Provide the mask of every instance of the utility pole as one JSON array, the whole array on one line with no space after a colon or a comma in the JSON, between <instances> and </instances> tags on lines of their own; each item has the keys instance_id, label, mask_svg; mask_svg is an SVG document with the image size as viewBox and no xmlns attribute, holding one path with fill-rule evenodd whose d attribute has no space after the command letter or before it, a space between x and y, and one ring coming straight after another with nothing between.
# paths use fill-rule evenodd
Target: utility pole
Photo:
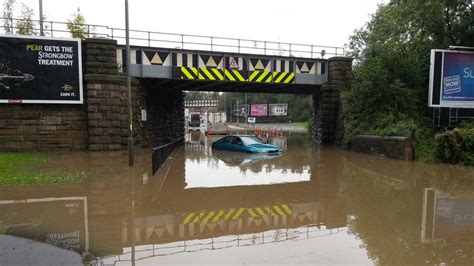
<instances>
[{"instance_id":1,"label":"utility pole","mask_svg":"<svg viewBox=\"0 0 474 266\"><path fill-rule=\"evenodd\" d=\"M43 7L42 0L39 0L39 15L40 31L40 36L44 36L43 25Z\"/></svg>"},{"instance_id":2,"label":"utility pole","mask_svg":"<svg viewBox=\"0 0 474 266\"><path fill-rule=\"evenodd\" d=\"M245 93L245 109L248 105L247 104L247 93ZM245 115L245 119L244 123L247 123L248 112L246 112Z\"/></svg>"},{"instance_id":3,"label":"utility pole","mask_svg":"<svg viewBox=\"0 0 474 266\"><path fill-rule=\"evenodd\" d=\"M125 13L126 35L126 62L127 82L128 98L129 120L129 129L128 144L129 166L134 166L134 160L133 147L134 143L133 136L133 122L132 103L131 96L132 98L131 87L130 67L131 63L130 52L130 47L129 38L130 40L129 31L129 11L128 0L125 0Z\"/></svg>"}]
</instances>

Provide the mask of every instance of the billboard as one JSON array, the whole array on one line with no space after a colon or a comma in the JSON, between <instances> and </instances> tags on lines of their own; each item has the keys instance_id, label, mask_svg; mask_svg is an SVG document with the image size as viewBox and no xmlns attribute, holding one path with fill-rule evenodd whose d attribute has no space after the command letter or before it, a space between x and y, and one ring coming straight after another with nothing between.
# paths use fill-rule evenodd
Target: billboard
<instances>
[{"instance_id":1,"label":"billboard","mask_svg":"<svg viewBox=\"0 0 474 266\"><path fill-rule=\"evenodd\" d=\"M457 51L453 50L431 50L431 57L430 78L429 93L429 106L432 107L470 108L474 108L474 53L472 52Z\"/></svg>"},{"instance_id":2,"label":"billboard","mask_svg":"<svg viewBox=\"0 0 474 266\"><path fill-rule=\"evenodd\" d=\"M233 112L234 116L236 116L245 117L249 115L249 105L245 105L246 104L242 105L235 105L233 108Z\"/></svg>"},{"instance_id":3,"label":"billboard","mask_svg":"<svg viewBox=\"0 0 474 266\"><path fill-rule=\"evenodd\" d=\"M15 104L26 103L83 104L81 48L81 43L80 39L67 39L43 37L5 36L0 36L0 103L15 103Z\"/></svg>"},{"instance_id":4,"label":"billboard","mask_svg":"<svg viewBox=\"0 0 474 266\"><path fill-rule=\"evenodd\" d=\"M287 116L288 106L288 104L269 104L269 115L272 116Z\"/></svg>"},{"instance_id":5,"label":"billboard","mask_svg":"<svg viewBox=\"0 0 474 266\"><path fill-rule=\"evenodd\" d=\"M474 198L470 197L453 197L444 193L431 188L426 188L424 191L422 215L422 242L425 243L434 241L437 239L453 240L462 238L466 236L474 233Z\"/></svg>"},{"instance_id":6,"label":"billboard","mask_svg":"<svg viewBox=\"0 0 474 266\"><path fill-rule=\"evenodd\" d=\"M47 198L33 199L11 200L0 200L0 228L3 234L27 238L56 246L63 249L73 250L81 254L84 251L88 251L89 245L87 199L84 197L65 197L63 198Z\"/></svg>"},{"instance_id":7,"label":"billboard","mask_svg":"<svg viewBox=\"0 0 474 266\"><path fill-rule=\"evenodd\" d=\"M268 105L266 104L255 104L251 105L251 116L259 117L264 116L268 116Z\"/></svg>"}]
</instances>

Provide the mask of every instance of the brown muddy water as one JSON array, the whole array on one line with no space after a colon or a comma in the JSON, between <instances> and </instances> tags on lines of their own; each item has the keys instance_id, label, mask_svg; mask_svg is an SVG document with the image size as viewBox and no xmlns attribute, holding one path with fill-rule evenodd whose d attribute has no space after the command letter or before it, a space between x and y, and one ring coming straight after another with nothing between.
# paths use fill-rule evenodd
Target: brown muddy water
<instances>
[{"instance_id":1,"label":"brown muddy water","mask_svg":"<svg viewBox=\"0 0 474 266\"><path fill-rule=\"evenodd\" d=\"M155 176L151 172L151 154L148 149L138 152L136 166L129 169L125 153L80 153L56 155L47 168L88 171L96 175L86 183L7 187L0 188L0 233L34 240L79 252L87 265L227 264L301 264L324 265L345 264L370 265L474 265L474 168L392 160L344 151L332 147L315 148L304 134L270 138L268 142L279 146L284 150L280 156L271 156L213 151L210 146L215 137L208 138L198 132L186 135L186 144L174 151ZM22 257L17 257L17 263L22 265Z\"/></svg>"}]
</instances>

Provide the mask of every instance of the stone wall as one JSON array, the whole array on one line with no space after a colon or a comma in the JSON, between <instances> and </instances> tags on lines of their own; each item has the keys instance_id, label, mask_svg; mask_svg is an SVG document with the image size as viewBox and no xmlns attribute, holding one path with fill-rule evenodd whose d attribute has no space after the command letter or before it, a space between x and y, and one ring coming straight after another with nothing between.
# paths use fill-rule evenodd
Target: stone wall
<instances>
[{"instance_id":1,"label":"stone wall","mask_svg":"<svg viewBox=\"0 0 474 266\"><path fill-rule=\"evenodd\" d=\"M79 150L87 148L87 121L85 105L44 105L34 104L22 105L0 104L0 150L5 151L44 150L54 150L58 149Z\"/></svg>"},{"instance_id":2,"label":"stone wall","mask_svg":"<svg viewBox=\"0 0 474 266\"><path fill-rule=\"evenodd\" d=\"M352 138L350 142L350 150L358 152L376 155L391 158L405 160L414 160L414 146L413 142L410 138L404 137L385 137L365 135L360 135Z\"/></svg>"},{"instance_id":3,"label":"stone wall","mask_svg":"<svg viewBox=\"0 0 474 266\"><path fill-rule=\"evenodd\" d=\"M313 104L315 112L314 117L314 126L313 138L317 143L324 144L340 144L344 136L344 129L341 94L349 79L349 76L352 70L352 58L342 57L333 57L328 60L328 83L322 86L320 92L313 94Z\"/></svg>"}]
</instances>

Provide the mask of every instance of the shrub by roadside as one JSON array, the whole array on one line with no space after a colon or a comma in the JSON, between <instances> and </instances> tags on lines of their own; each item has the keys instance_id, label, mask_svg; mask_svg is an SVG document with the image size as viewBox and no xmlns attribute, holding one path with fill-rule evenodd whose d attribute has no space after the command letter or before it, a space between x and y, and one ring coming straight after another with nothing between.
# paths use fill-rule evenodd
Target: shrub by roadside
<instances>
[{"instance_id":1,"label":"shrub by roadside","mask_svg":"<svg viewBox=\"0 0 474 266\"><path fill-rule=\"evenodd\" d=\"M435 158L440 161L445 163L469 165L474 165L474 125L463 125L459 127L452 130L436 134L435 139Z\"/></svg>"}]
</instances>

